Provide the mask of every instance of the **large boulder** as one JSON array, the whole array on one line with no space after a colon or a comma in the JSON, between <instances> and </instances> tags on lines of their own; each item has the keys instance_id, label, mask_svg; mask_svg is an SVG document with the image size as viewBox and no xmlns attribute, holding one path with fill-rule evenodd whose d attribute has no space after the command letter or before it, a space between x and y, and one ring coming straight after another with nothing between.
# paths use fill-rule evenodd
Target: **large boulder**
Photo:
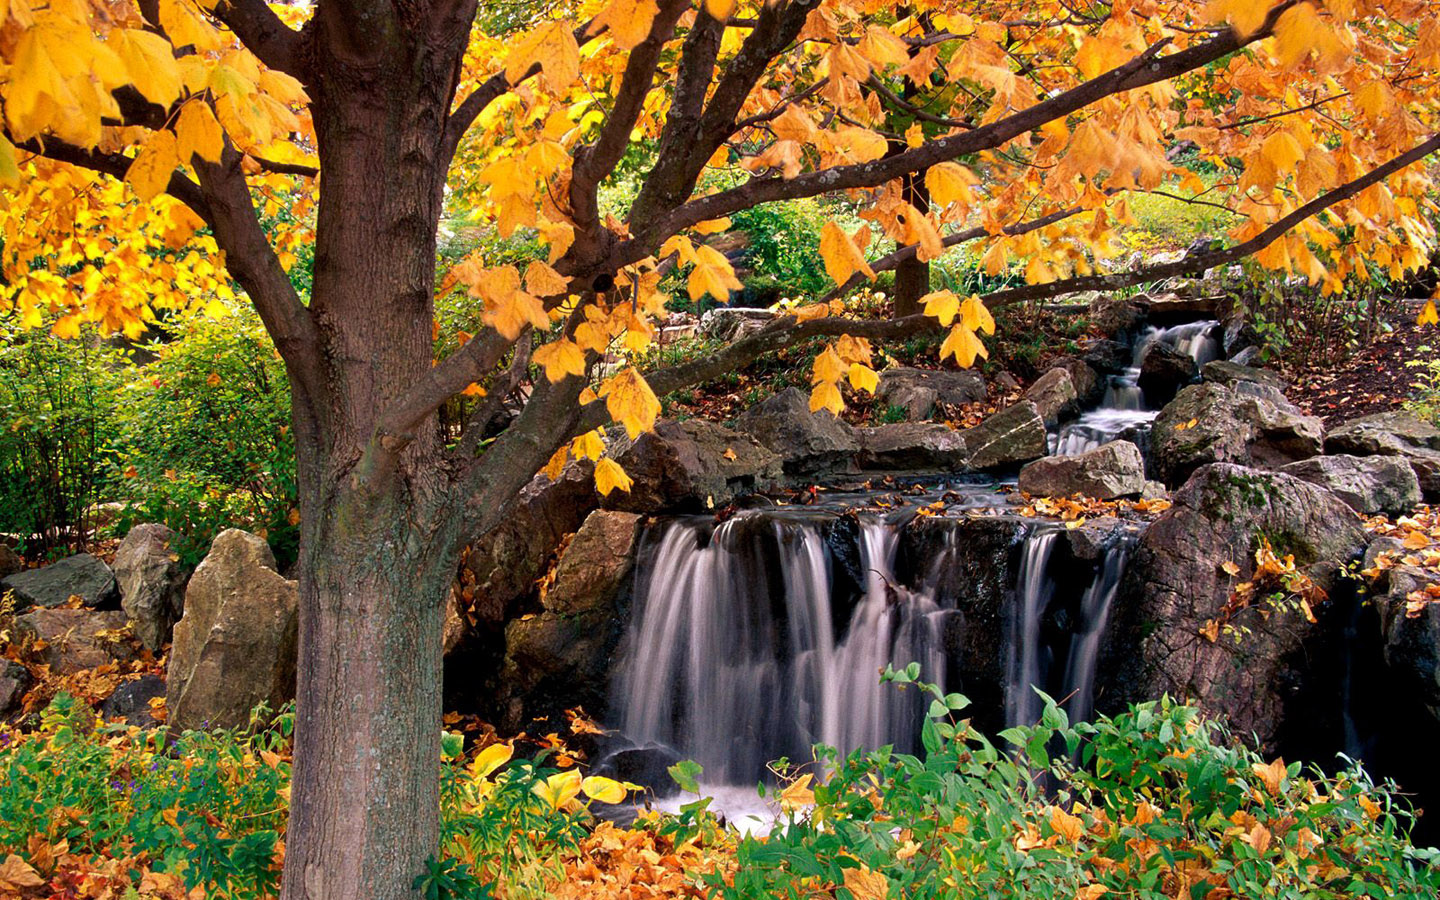
<instances>
[{"instance_id":1,"label":"large boulder","mask_svg":"<svg viewBox=\"0 0 1440 900\"><path fill-rule=\"evenodd\" d=\"M604 704L611 657L623 631L622 603L627 600L640 534L641 516L625 512L601 510L591 513L565 549L555 569L553 581L543 593L540 612L515 619L505 627L505 657L501 679L501 718L506 727L524 728L532 718L554 716L568 706L583 705L594 710Z\"/></svg>"},{"instance_id":2,"label":"large boulder","mask_svg":"<svg viewBox=\"0 0 1440 900\"><path fill-rule=\"evenodd\" d=\"M1272 753L1289 703L1302 695L1307 679L1306 643L1323 638L1323 627L1310 621L1298 604L1270 605L1262 600L1233 614L1229 624L1244 631L1237 639L1221 631L1213 641L1203 633L1211 622L1219 623L1235 586L1256 576L1255 550L1266 540L1279 557L1293 555L1296 567L1327 591L1337 587L1342 566L1362 547L1364 536L1357 515L1332 493L1289 475L1221 463L1202 467L1173 497L1174 506L1155 520L1140 541L1125 574L1101 665L1111 675L1106 704L1112 710L1166 693L1197 702L1205 710L1224 715L1238 734L1255 734L1262 748Z\"/></svg>"},{"instance_id":3,"label":"large boulder","mask_svg":"<svg viewBox=\"0 0 1440 900\"><path fill-rule=\"evenodd\" d=\"M1126 296L1115 294L1098 296L1089 304L1088 317L1090 324L1102 334L1109 335L1123 334L1135 330L1146 318L1149 312L1149 299L1144 295Z\"/></svg>"},{"instance_id":4,"label":"large boulder","mask_svg":"<svg viewBox=\"0 0 1440 900\"><path fill-rule=\"evenodd\" d=\"M971 469L984 470L1011 468L1046 455L1048 451L1048 439L1044 422L1035 404L1027 400L1023 400L983 420L981 424L961 432L965 442L967 464Z\"/></svg>"},{"instance_id":5,"label":"large boulder","mask_svg":"<svg viewBox=\"0 0 1440 900\"><path fill-rule=\"evenodd\" d=\"M1346 455L1313 457L1283 466L1281 471L1329 490L1357 512L1368 515L1383 513L1395 515L1411 511L1422 499L1419 482L1412 467L1403 458L1384 456L1361 457Z\"/></svg>"},{"instance_id":6,"label":"large boulder","mask_svg":"<svg viewBox=\"0 0 1440 900\"><path fill-rule=\"evenodd\" d=\"M705 335L723 341L735 341L748 336L764 328L780 315L774 310L760 308L720 307L708 311L701 316L698 329Z\"/></svg>"},{"instance_id":7,"label":"large boulder","mask_svg":"<svg viewBox=\"0 0 1440 900\"><path fill-rule=\"evenodd\" d=\"M985 399L988 393L984 379L977 373L967 370L932 370L903 367L885 369L881 374L875 395L877 402L883 407L896 407L904 410L908 421L926 421L934 417L937 406L954 407Z\"/></svg>"},{"instance_id":8,"label":"large boulder","mask_svg":"<svg viewBox=\"0 0 1440 900\"><path fill-rule=\"evenodd\" d=\"M296 583L280 576L270 546L260 537L231 528L216 537L210 551L192 575L186 593L183 615L174 628L171 657L167 672L167 701L170 725L177 730L211 727L230 728L246 724L254 707L264 702L274 709L294 697L297 655L298 595Z\"/></svg>"},{"instance_id":9,"label":"large boulder","mask_svg":"<svg viewBox=\"0 0 1440 900\"><path fill-rule=\"evenodd\" d=\"M128 725L141 728L152 728L159 724L150 701L166 696L166 685L163 677L154 673L144 675L138 679L125 682L116 688L100 707L100 715L108 721L121 720Z\"/></svg>"},{"instance_id":10,"label":"large boulder","mask_svg":"<svg viewBox=\"0 0 1440 900\"><path fill-rule=\"evenodd\" d=\"M960 433L941 423L897 423L855 429L854 433L860 445L858 460L862 468L872 470L913 470L928 469L953 470L964 466L966 458L966 443Z\"/></svg>"},{"instance_id":11,"label":"large boulder","mask_svg":"<svg viewBox=\"0 0 1440 900\"><path fill-rule=\"evenodd\" d=\"M120 597L117 582L111 569L100 559L89 554L82 553L58 561L50 565L15 573L0 581L0 592L14 591L17 611L35 607L53 608L67 605L71 597L79 597L81 606L93 609L116 608Z\"/></svg>"},{"instance_id":12,"label":"large boulder","mask_svg":"<svg viewBox=\"0 0 1440 900\"><path fill-rule=\"evenodd\" d=\"M1134 355L1132 348L1128 345L1117 341L1105 339L1093 342L1082 356L1082 361L1103 376L1120 374L1132 366Z\"/></svg>"},{"instance_id":13,"label":"large boulder","mask_svg":"<svg viewBox=\"0 0 1440 900\"><path fill-rule=\"evenodd\" d=\"M1287 385L1285 378L1270 370L1238 364L1232 360L1215 360L1205 364L1201 371L1201 381L1231 386L1242 383L1265 385L1283 393Z\"/></svg>"},{"instance_id":14,"label":"large boulder","mask_svg":"<svg viewBox=\"0 0 1440 900\"><path fill-rule=\"evenodd\" d=\"M1440 503L1440 430L1402 411L1391 411L1360 417L1338 426L1327 435L1325 447L1328 453L1337 454L1395 456L1404 458L1416 473L1425 500Z\"/></svg>"},{"instance_id":15,"label":"large boulder","mask_svg":"<svg viewBox=\"0 0 1440 900\"><path fill-rule=\"evenodd\" d=\"M1151 473L1168 485L1177 486L1203 464L1221 462L1274 467L1318 455L1322 447L1323 425L1318 418L1304 415L1274 390L1255 384L1237 384L1234 388L1210 382L1186 387L1156 416L1151 433Z\"/></svg>"},{"instance_id":16,"label":"large boulder","mask_svg":"<svg viewBox=\"0 0 1440 900\"><path fill-rule=\"evenodd\" d=\"M127 662L136 658L139 650L127 626L127 617L122 611L40 607L16 619L16 631L31 644L39 661L48 666L54 674L66 675L116 662Z\"/></svg>"},{"instance_id":17,"label":"large boulder","mask_svg":"<svg viewBox=\"0 0 1440 900\"><path fill-rule=\"evenodd\" d=\"M1028 388L1023 397L1034 403L1047 428L1053 428L1063 419L1072 418L1078 411L1078 392L1068 370L1061 367L1055 367L1048 370Z\"/></svg>"},{"instance_id":18,"label":"large boulder","mask_svg":"<svg viewBox=\"0 0 1440 900\"><path fill-rule=\"evenodd\" d=\"M772 486L782 478L781 457L748 435L702 419L680 421L662 420L652 430L631 441L620 431L612 444L611 452L634 482L630 491L613 491L601 502L604 507L642 513L666 511L700 511L725 505L741 494Z\"/></svg>"},{"instance_id":19,"label":"large boulder","mask_svg":"<svg viewBox=\"0 0 1440 900\"><path fill-rule=\"evenodd\" d=\"M1398 693L1418 698L1436 719L1440 719L1440 603L1432 602L1426 589L1435 581L1434 572L1404 561L1410 553L1397 538L1381 537L1372 542L1365 553L1365 571L1375 576L1369 587L1369 602L1377 612L1383 658ZM1376 565L1382 554L1388 558L1386 566Z\"/></svg>"},{"instance_id":20,"label":"large boulder","mask_svg":"<svg viewBox=\"0 0 1440 900\"><path fill-rule=\"evenodd\" d=\"M1152 408L1160 407L1170 402L1181 388L1195 381L1198 376L1198 369L1194 358L1170 345L1156 341L1145 350L1137 383L1148 405Z\"/></svg>"},{"instance_id":21,"label":"large boulder","mask_svg":"<svg viewBox=\"0 0 1440 900\"><path fill-rule=\"evenodd\" d=\"M1103 397L1107 381L1089 364L1080 358L1072 356L1054 358L1050 364L1052 369L1057 368L1065 370L1069 375L1079 404L1083 406L1095 404Z\"/></svg>"},{"instance_id":22,"label":"large boulder","mask_svg":"<svg viewBox=\"0 0 1440 900\"><path fill-rule=\"evenodd\" d=\"M1060 496L1079 494L1104 500L1141 494L1145 486L1144 460L1138 447L1127 441L1112 441L1090 451L1076 455L1043 457L1024 466L1019 473L1019 489L1031 495Z\"/></svg>"},{"instance_id":23,"label":"large boulder","mask_svg":"<svg viewBox=\"0 0 1440 900\"><path fill-rule=\"evenodd\" d=\"M158 650L169 641L171 630L182 613L187 572L172 548L174 533L163 524L142 524L134 527L121 542L114 559L114 574L120 590L122 607L133 623L136 635L148 649Z\"/></svg>"},{"instance_id":24,"label":"large boulder","mask_svg":"<svg viewBox=\"0 0 1440 900\"><path fill-rule=\"evenodd\" d=\"M798 388L790 387L774 395L749 410L738 419L737 425L783 459L784 473L805 477L850 472L854 471L854 457L859 448L850 426L825 409L815 413L810 410L808 396Z\"/></svg>"}]
</instances>

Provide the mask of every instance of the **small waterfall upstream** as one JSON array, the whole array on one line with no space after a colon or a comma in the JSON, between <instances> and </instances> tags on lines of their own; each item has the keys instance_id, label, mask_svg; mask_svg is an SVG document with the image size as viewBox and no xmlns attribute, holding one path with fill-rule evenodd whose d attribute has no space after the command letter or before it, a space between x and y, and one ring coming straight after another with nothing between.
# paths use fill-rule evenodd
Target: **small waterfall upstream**
<instances>
[{"instance_id":1,"label":"small waterfall upstream","mask_svg":"<svg viewBox=\"0 0 1440 900\"><path fill-rule=\"evenodd\" d=\"M956 532L901 561L905 524L866 515L751 511L722 522L696 517L657 523L647 535L631 621L613 678L611 720L630 747L661 747L702 764L708 785L753 785L774 759L808 760L815 742L850 750L888 745L913 753L923 710L919 692L879 683L882 668L920 663L923 679L964 691L956 676L966 612L957 608L957 581L972 586L984 580L987 561L966 558ZM992 565L1010 576L990 580L1003 596L967 597L1010 623L1002 635L996 618L994 642L1008 641L1008 651L994 647L1006 671L995 671L992 694L1006 698L989 718L1014 723L1038 720L1040 706L1031 683L1065 701L1074 719L1092 712L1098 649L1134 534L1128 534L1096 561L1076 563L1063 527L1026 524L1006 526L1014 536Z\"/></svg>"},{"instance_id":2,"label":"small waterfall upstream","mask_svg":"<svg viewBox=\"0 0 1440 900\"><path fill-rule=\"evenodd\" d=\"M1155 343L1166 344L1190 356L1201 366L1220 357L1220 345L1214 335L1216 320L1202 320L1161 329L1150 327L1134 343L1130 366L1121 374L1109 376L1104 396L1099 405L1081 415L1079 419L1050 437L1052 455L1077 455L1123 436L1128 432L1146 429L1160 411L1147 408L1138 383L1145 352Z\"/></svg>"}]
</instances>

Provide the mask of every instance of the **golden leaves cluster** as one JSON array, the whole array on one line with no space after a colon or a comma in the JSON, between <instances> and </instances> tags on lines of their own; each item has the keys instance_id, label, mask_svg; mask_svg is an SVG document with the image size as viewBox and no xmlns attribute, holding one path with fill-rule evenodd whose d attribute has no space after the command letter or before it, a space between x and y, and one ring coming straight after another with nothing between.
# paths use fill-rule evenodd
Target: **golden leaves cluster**
<instances>
[{"instance_id":1,"label":"golden leaves cluster","mask_svg":"<svg viewBox=\"0 0 1440 900\"><path fill-rule=\"evenodd\" d=\"M873 394L878 385L878 375L873 368L872 350L868 340L843 335L817 355L813 363L811 380L812 390L809 405L812 412L828 410L837 417L845 407L840 384L847 379L852 389Z\"/></svg>"}]
</instances>

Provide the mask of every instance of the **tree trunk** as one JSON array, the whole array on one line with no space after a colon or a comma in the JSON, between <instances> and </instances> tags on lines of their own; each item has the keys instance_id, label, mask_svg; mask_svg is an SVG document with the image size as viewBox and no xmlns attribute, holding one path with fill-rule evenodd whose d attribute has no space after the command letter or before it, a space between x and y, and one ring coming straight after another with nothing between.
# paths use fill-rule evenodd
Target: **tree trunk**
<instances>
[{"instance_id":1,"label":"tree trunk","mask_svg":"<svg viewBox=\"0 0 1440 900\"><path fill-rule=\"evenodd\" d=\"M930 264L913 256L899 263L895 268L894 313L897 318L916 314L922 311L920 301L930 290ZM929 195L924 183L924 172L904 176L902 180L902 197L923 214L929 211Z\"/></svg>"}]
</instances>

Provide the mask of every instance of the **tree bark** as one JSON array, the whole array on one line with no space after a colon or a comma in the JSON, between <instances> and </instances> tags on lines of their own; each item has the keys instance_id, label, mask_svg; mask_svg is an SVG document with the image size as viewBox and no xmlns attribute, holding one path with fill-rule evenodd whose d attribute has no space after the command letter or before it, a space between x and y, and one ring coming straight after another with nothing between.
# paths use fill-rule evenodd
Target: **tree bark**
<instances>
[{"instance_id":1,"label":"tree bark","mask_svg":"<svg viewBox=\"0 0 1440 900\"><path fill-rule=\"evenodd\" d=\"M930 264L911 254L895 267L894 304L893 315L897 318L913 315L922 311L920 301L930 290ZM902 197L923 214L929 211L929 195L924 182L924 172L906 174L902 180Z\"/></svg>"}]
</instances>

